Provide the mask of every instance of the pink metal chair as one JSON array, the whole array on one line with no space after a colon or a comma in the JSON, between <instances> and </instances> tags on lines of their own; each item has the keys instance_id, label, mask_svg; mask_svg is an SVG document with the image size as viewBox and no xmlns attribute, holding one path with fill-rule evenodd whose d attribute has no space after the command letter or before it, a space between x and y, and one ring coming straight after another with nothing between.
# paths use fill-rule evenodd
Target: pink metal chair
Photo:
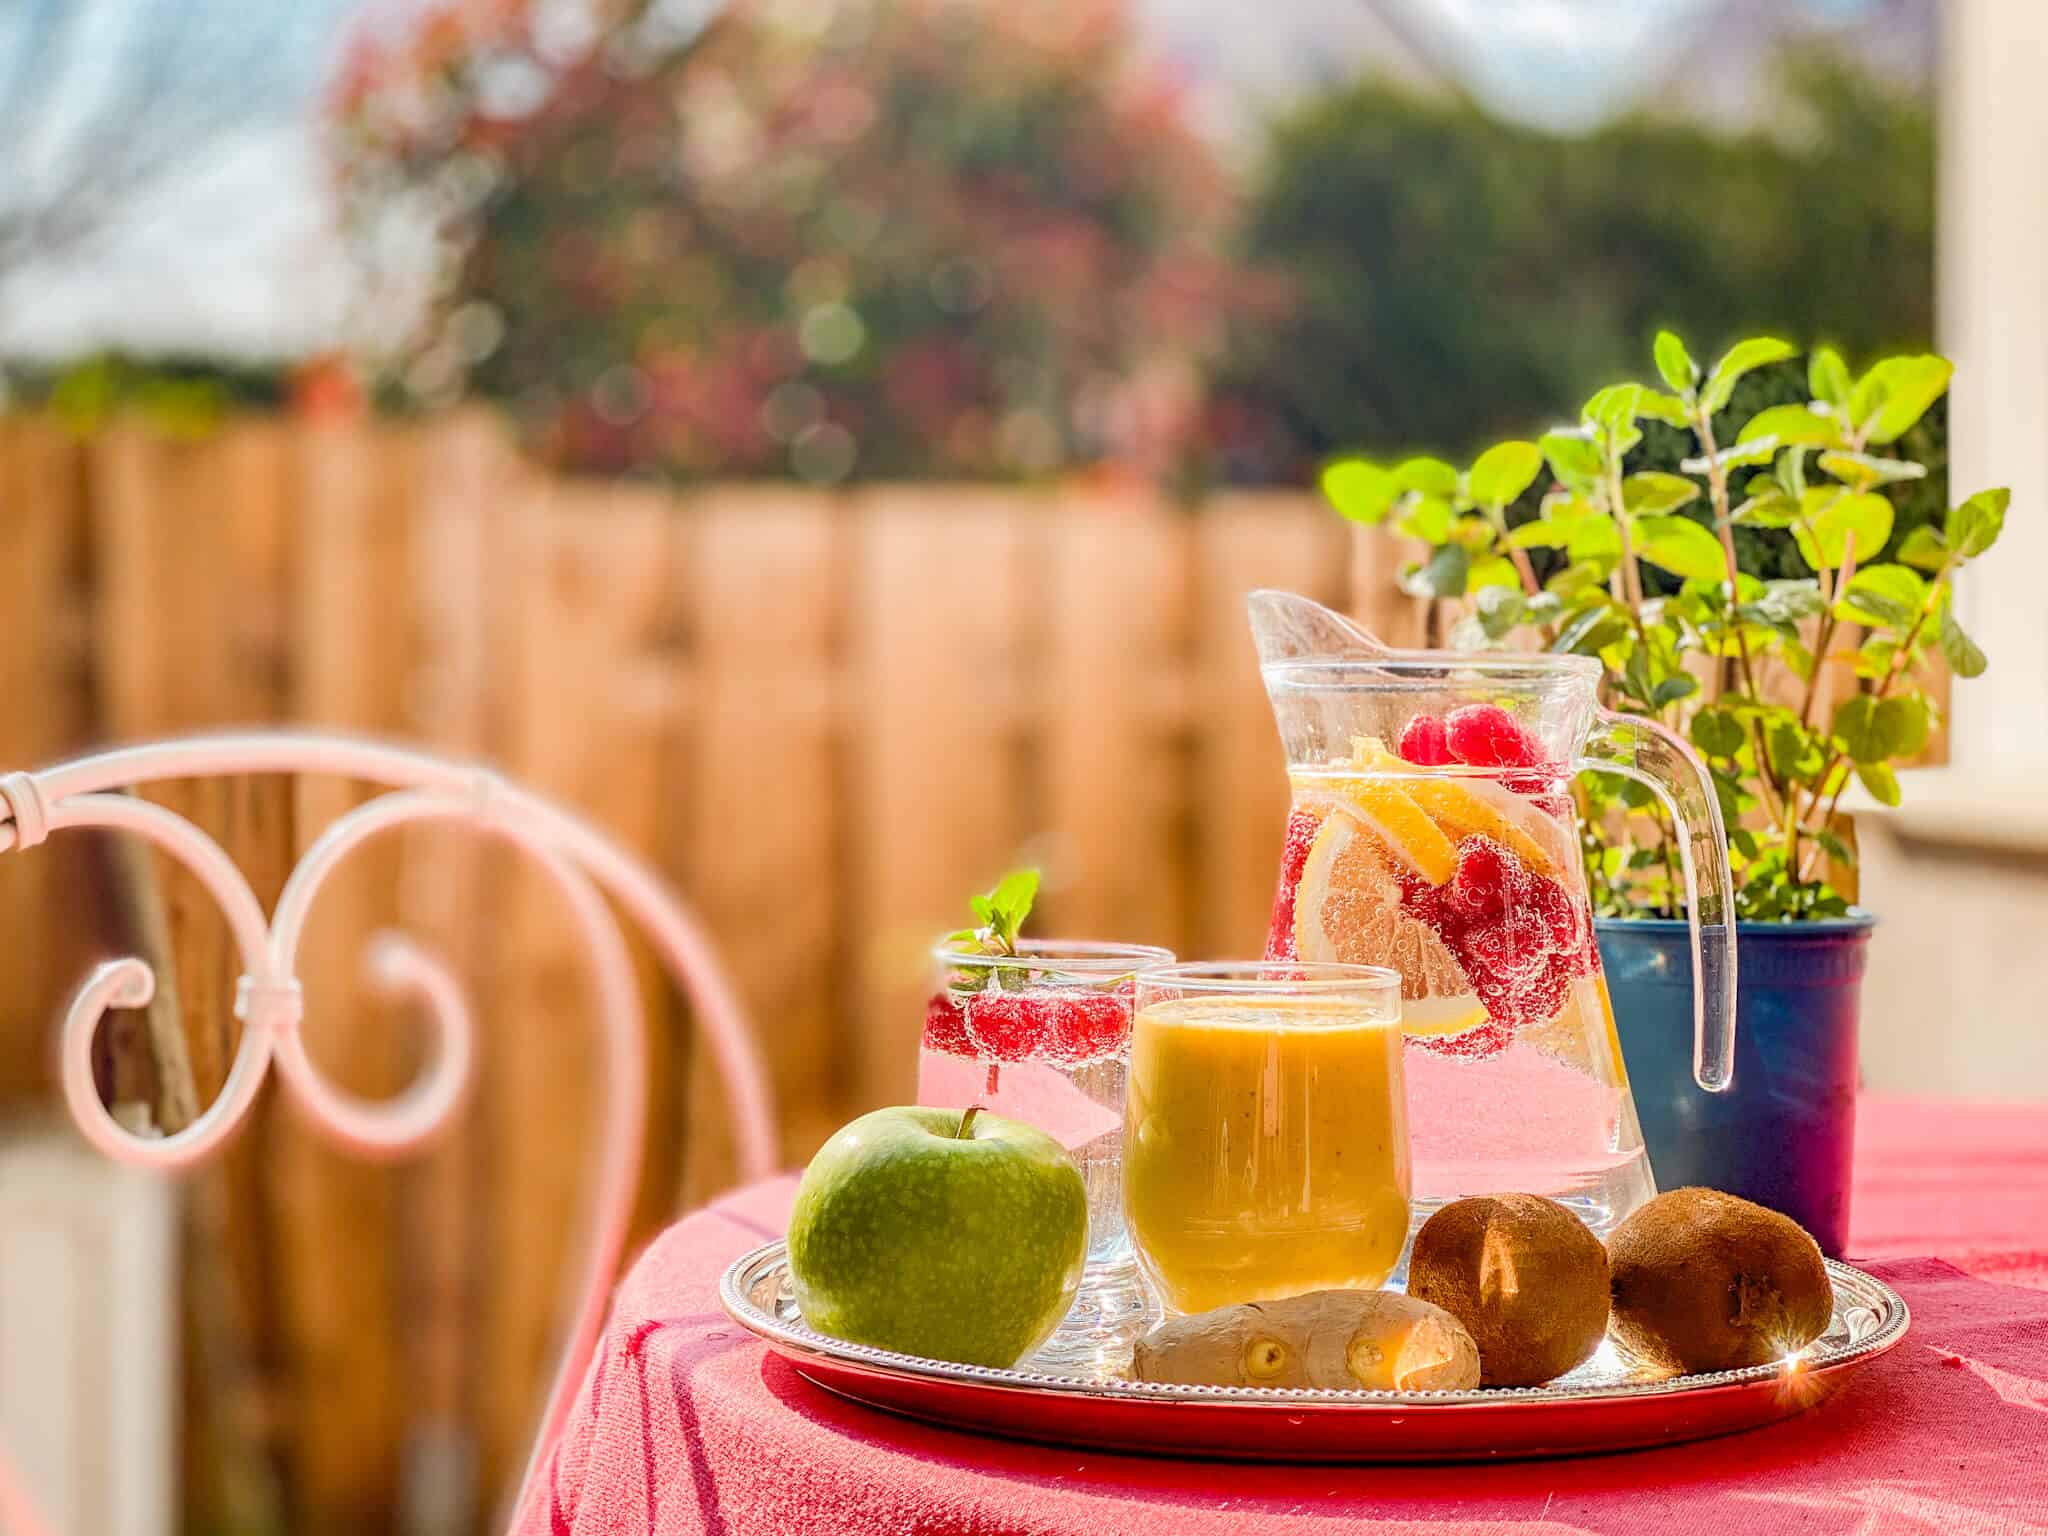
<instances>
[{"instance_id":1,"label":"pink metal chair","mask_svg":"<svg viewBox=\"0 0 2048 1536\"><path fill-rule=\"evenodd\" d=\"M462 1098L472 1065L473 1023L461 987L441 958L401 934L379 934L366 955L370 979L387 993L416 1000L436 1027L438 1051L423 1077L394 1099L370 1103L334 1088L308 1058L298 1030L305 1003L294 965L307 916L328 879L353 850L380 832L414 823L457 824L493 834L531 856L564 896L592 957L601 1006L606 1098L591 1236L577 1269L577 1295L567 1346L551 1386L522 1488L555 1442L598 1338L636 1187L645 1114L645 1045L639 993L623 937L600 891L613 897L640 925L693 1005L732 1107L740 1169L750 1181L775 1169L774 1116L769 1086L739 1002L699 924L646 864L583 819L479 766L373 740L306 732L259 732L197 736L116 749L34 772L0 775L0 852L36 847L55 831L84 826L122 830L144 837L199 878L227 918L243 967L236 1002L242 1037L219 1098L192 1123L169 1137L145 1140L124 1130L100 1103L90 1064L94 1032L108 1009L142 1007L152 997L156 978L140 958L117 959L98 966L74 993L61 1027L62 1084L69 1113L88 1142L113 1159L169 1173L189 1168L213 1154L248 1113L272 1064L305 1113L340 1144L366 1157L393 1157L417 1148L448 1120ZM306 852L268 917L242 874L218 844L188 820L149 802L110 791L166 779L278 773L326 774L382 784L389 790L335 819ZM44 1536L48 1529L0 1450L0 1525L17 1536Z\"/></svg>"}]
</instances>

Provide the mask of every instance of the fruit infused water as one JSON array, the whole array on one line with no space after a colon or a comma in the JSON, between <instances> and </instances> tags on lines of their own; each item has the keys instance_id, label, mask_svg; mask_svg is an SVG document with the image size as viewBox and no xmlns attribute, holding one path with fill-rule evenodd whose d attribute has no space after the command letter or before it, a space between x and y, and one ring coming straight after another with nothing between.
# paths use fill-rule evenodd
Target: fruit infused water
<instances>
[{"instance_id":1,"label":"fruit infused water","mask_svg":"<svg viewBox=\"0 0 2048 1536\"><path fill-rule=\"evenodd\" d=\"M1393 1272L1408 1238L1410 1173L1398 1000L1399 978L1386 970L1340 966L1202 966L1151 971L1142 981L1132 1043L1124 1129L1125 1199L1131 1233L1145 1270L1169 1306L1185 1313L1330 1289L1374 1289Z\"/></svg>"},{"instance_id":2,"label":"fruit infused water","mask_svg":"<svg viewBox=\"0 0 2048 1536\"><path fill-rule=\"evenodd\" d=\"M1626 1080L1590 918L1566 770L1551 762L1506 709L1478 702L1410 716L1393 742L1357 736L1347 757L1290 770L1293 797L1267 947L1268 957L1387 965L1400 972L1418 1219L1448 1200L1472 1193L1513 1190L1544 1194L1571 1206L1601 1230L1656 1193Z\"/></svg>"},{"instance_id":3,"label":"fruit infused water","mask_svg":"<svg viewBox=\"0 0 2048 1536\"><path fill-rule=\"evenodd\" d=\"M928 1002L919 1058L918 1102L961 1110L974 1103L997 1115L1035 1126L1065 1146L1080 1170L1088 1196L1089 1258L1074 1311L1033 1359L1034 1368L1084 1373L1122 1367L1150 1314L1125 1226L1121 1182L1121 1129L1137 972L1173 961L1171 952L1151 946L1019 939L1012 955L991 954L963 944L947 943L933 951L940 982Z\"/></svg>"}]
</instances>

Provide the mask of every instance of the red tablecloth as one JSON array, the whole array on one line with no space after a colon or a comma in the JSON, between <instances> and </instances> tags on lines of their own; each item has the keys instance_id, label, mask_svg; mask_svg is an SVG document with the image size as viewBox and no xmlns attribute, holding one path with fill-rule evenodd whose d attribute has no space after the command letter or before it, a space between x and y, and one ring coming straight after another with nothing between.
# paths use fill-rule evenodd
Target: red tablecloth
<instances>
[{"instance_id":1,"label":"red tablecloth","mask_svg":"<svg viewBox=\"0 0 2048 1536\"><path fill-rule=\"evenodd\" d=\"M521 1533L706 1533L712 1536L807 1536L811 1533L1084 1533L1088 1536L1300 1536L1362 1526L1415 1531L1470 1527L1559 1532L1733 1531L2048 1533L2048 1107L1865 1101L1861 1109L1852 1253L1905 1294L1915 1316L1908 1340L1816 1410L1773 1428L1671 1449L1569 1460L1432 1468L1199 1464L1002 1442L921 1426L844 1402L812 1387L719 1312L715 1279L735 1255L781 1233L794 1180L783 1178L737 1193L674 1226L646 1251L626 1280L577 1413L521 1502Z\"/></svg>"}]
</instances>

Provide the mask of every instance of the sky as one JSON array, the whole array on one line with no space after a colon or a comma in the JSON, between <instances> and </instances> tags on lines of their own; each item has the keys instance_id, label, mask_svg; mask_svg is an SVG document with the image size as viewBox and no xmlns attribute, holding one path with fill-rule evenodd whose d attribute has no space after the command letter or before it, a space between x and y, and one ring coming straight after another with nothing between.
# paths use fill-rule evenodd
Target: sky
<instances>
[{"instance_id":1,"label":"sky","mask_svg":"<svg viewBox=\"0 0 2048 1536\"><path fill-rule=\"evenodd\" d=\"M295 94L300 106L213 144L205 162L161 186L89 250L0 278L0 355L63 356L110 345L146 352L198 351L237 357L291 356L320 348L337 336L348 298L348 272L327 231L326 187L312 111L330 61L350 25L385 25L428 0L12 0L0 8L0 91L33 17L66 5L89 8L94 46L80 49L63 97L77 118L104 109L125 77L109 39L151 35L134 18L174 16L182 37L224 26ZM1482 102L1505 114L1565 131L1583 128L1630 100L1647 69L1713 0L1288 0L1256 7L1234 0L1129 0L1143 35L1208 85L1209 121L1239 133L1277 101L1318 81L1347 77L1361 60L1420 36ZM24 142L0 140L0 214L10 188L63 170L62 143L77 124L60 116ZM1871 0L1785 0L1847 19Z\"/></svg>"}]
</instances>

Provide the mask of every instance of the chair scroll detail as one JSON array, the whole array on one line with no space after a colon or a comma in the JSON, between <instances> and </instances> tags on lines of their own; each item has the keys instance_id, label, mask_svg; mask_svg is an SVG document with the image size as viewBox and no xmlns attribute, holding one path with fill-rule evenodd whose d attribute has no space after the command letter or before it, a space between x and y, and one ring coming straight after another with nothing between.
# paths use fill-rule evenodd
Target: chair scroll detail
<instances>
[{"instance_id":1,"label":"chair scroll detail","mask_svg":"<svg viewBox=\"0 0 2048 1536\"><path fill-rule=\"evenodd\" d=\"M142 836L197 877L224 914L243 967L235 1002L242 1035L220 1094L193 1122L170 1136L147 1138L128 1132L101 1105L91 1069L92 1039L106 1011L147 1005L157 982L147 963L131 956L102 963L78 986L61 1029L61 1082L69 1114L92 1146L123 1163L167 1172L188 1168L206 1159L246 1117L272 1065L310 1122L359 1156L394 1157L418 1148L449 1120L463 1099L473 1062L474 1022L462 987L441 957L400 933L375 934L365 953L367 979L384 995L414 1002L434 1027L437 1048L424 1074L393 1100L366 1102L333 1086L307 1056L299 1028L306 1002L295 969L305 923L328 879L358 847L386 830L431 822L473 827L526 853L563 896L592 959L605 1064L601 1151L568 1342L546 1401L523 1487L557 1438L600 1331L635 1192L646 1113L645 1038L639 991L627 947L604 895L612 896L643 930L690 1002L731 1104L739 1167L748 1180L767 1176L775 1167L774 1116L768 1082L736 995L700 925L649 867L588 822L481 767L390 743L321 733L258 732L191 737L116 749L41 770L0 775L0 853L35 847L55 832L84 826ZM327 774L384 785L387 791L336 818L301 857L269 918L242 873L214 840L181 815L113 790L167 779L278 773ZM0 1523L20 1536L45 1532L10 1466L0 1457Z\"/></svg>"}]
</instances>

